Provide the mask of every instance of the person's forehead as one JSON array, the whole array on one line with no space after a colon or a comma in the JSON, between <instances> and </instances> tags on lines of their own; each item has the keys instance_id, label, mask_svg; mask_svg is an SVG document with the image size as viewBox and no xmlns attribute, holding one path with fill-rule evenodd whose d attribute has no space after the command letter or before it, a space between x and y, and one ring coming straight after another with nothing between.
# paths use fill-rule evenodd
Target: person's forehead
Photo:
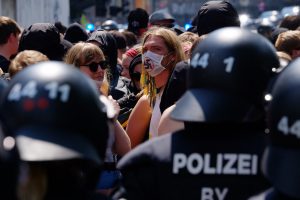
<instances>
[{"instance_id":1,"label":"person's forehead","mask_svg":"<svg viewBox=\"0 0 300 200\"><path fill-rule=\"evenodd\" d=\"M152 23L152 25L166 25L173 24L173 20L167 19L161 19L163 20L159 20Z\"/></svg>"},{"instance_id":2,"label":"person's forehead","mask_svg":"<svg viewBox=\"0 0 300 200\"><path fill-rule=\"evenodd\" d=\"M142 64L137 64L136 66L135 64L134 71L135 72L141 72Z\"/></svg>"},{"instance_id":3,"label":"person's forehead","mask_svg":"<svg viewBox=\"0 0 300 200\"><path fill-rule=\"evenodd\" d=\"M87 63L94 62L98 62L102 60L100 55L94 54L94 55L90 57L90 56L87 57L83 55L80 60L83 62L89 62Z\"/></svg>"},{"instance_id":4,"label":"person's forehead","mask_svg":"<svg viewBox=\"0 0 300 200\"><path fill-rule=\"evenodd\" d=\"M148 37L144 44L144 47L148 47L149 46L153 47L154 46L158 47L162 47L166 48L165 42L164 42L163 38L162 38L159 36L152 35Z\"/></svg>"},{"instance_id":5,"label":"person's forehead","mask_svg":"<svg viewBox=\"0 0 300 200\"><path fill-rule=\"evenodd\" d=\"M133 58L131 57L125 56L127 57L123 57L122 61L122 65L123 67L127 67L128 68L130 63Z\"/></svg>"}]
</instances>

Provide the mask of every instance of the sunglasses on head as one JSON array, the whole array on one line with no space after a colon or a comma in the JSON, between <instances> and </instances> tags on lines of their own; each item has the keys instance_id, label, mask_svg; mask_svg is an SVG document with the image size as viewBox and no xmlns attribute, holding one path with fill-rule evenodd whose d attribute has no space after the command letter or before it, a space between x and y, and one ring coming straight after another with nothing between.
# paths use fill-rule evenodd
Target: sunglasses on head
<instances>
[{"instance_id":1,"label":"sunglasses on head","mask_svg":"<svg viewBox=\"0 0 300 200\"><path fill-rule=\"evenodd\" d=\"M109 64L106 60L102 60L104 61L100 61L99 63L93 62L89 64L84 65L84 66L88 66L90 70L90 71L95 72L97 72L99 65L103 71L104 70L108 68Z\"/></svg>"}]
</instances>

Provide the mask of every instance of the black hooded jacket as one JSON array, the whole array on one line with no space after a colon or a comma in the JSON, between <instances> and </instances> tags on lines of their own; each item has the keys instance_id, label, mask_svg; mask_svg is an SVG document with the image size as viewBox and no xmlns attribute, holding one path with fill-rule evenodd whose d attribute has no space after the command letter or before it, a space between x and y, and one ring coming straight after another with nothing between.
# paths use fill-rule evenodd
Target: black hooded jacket
<instances>
[{"instance_id":1,"label":"black hooded jacket","mask_svg":"<svg viewBox=\"0 0 300 200\"><path fill-rule=\"evenodd\" d=\"M103 51L105 58L108 62L110 67L109 68L109 78L108 76L110 86L110 90L109 92L115 100L117 100L125 96L130 94L130 92L125 81L122 78L117 67L117 46L116 41L112 34L104 30L98 30L94 32L93 32L87 41L95 41L99 43L99 48Z\"/></svg>"}]
</instances>

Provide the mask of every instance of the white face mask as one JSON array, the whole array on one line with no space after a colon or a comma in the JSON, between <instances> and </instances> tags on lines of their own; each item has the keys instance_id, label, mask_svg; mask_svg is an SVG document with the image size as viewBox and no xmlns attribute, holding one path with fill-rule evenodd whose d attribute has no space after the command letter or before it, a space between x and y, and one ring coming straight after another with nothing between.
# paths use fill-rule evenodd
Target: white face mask
<instances>
[{"instance_id":1,"label":"white face mask","mask_svg":"<svg viewBox=\"0 0 300 200\"><path fill-rule=\"evenodd\" d=\"M161 61L163 60L164 56L165 55L161 55L151 52L152 51L147 51L147 52L143 54L142 59L143 57L143 63L146 70L151 77L154 77L161 73L162 71L166 69L166 68L161 65Z\"/></svg>"}]
</instances>

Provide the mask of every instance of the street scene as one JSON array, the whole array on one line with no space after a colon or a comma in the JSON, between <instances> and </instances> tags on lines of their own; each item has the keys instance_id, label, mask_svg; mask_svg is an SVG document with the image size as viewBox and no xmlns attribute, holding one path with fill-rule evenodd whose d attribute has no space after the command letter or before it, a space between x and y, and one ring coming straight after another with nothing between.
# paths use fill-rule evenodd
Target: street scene
<instances>
[{"instance_id":1,"label":"street scene","mask_svg":"<svg viewBox=\"0 0 300 200\"><path fill-rule=\"evenodd\" d=\"M11 200L183 200L297 200L300 196L300 0L0 0L0 200Z\"/></svg>"}]
</instances>

